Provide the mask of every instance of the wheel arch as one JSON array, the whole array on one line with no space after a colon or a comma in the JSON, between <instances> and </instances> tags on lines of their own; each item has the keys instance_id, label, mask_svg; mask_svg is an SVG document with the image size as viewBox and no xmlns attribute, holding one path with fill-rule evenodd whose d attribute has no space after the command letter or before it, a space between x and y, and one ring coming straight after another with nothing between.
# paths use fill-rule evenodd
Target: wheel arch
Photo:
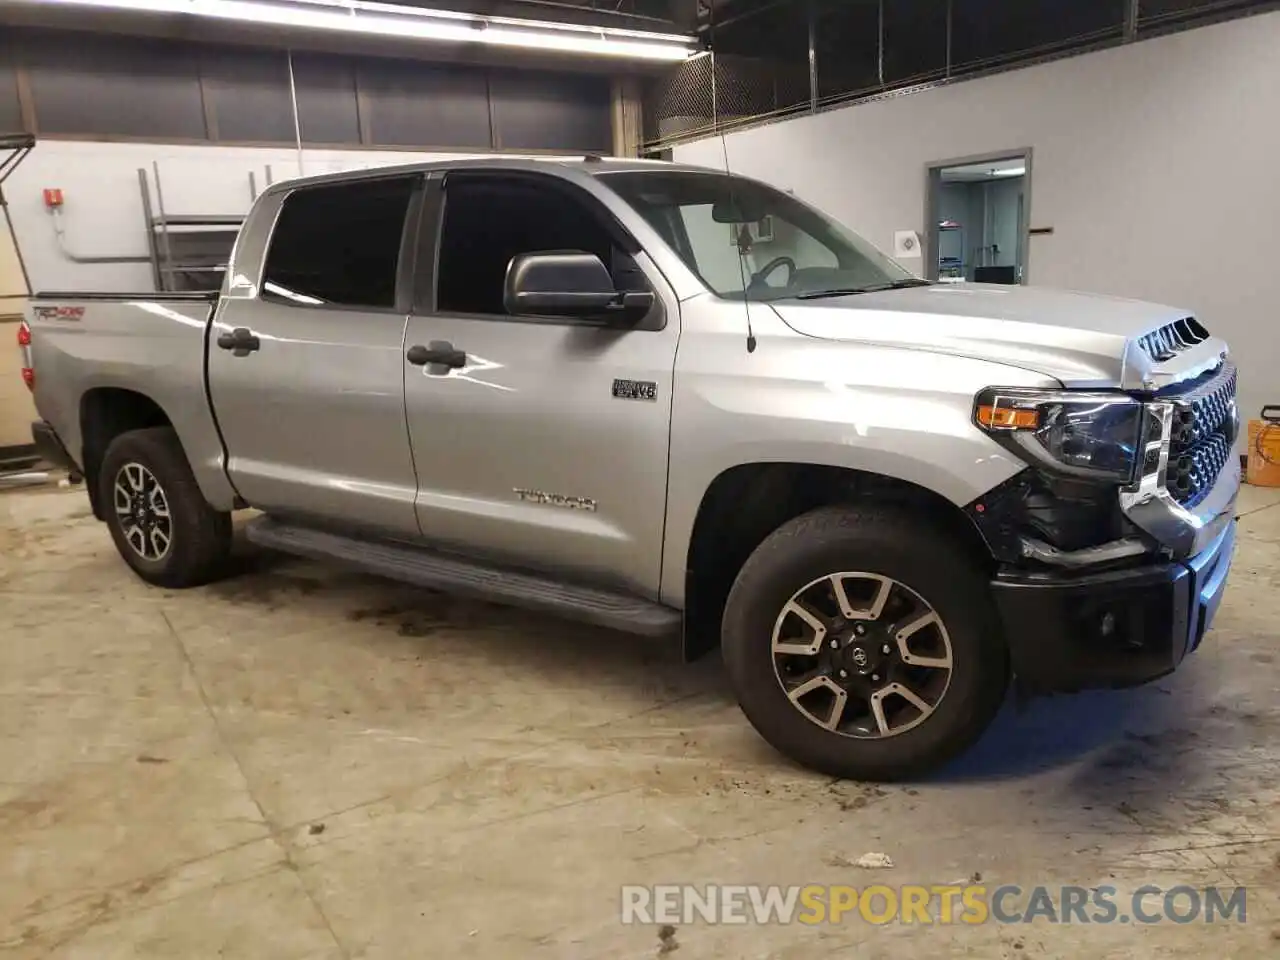
<instances>
[{"instance_id":1,"label":"wheel arch","mask_svg":"<svg viewBox=\"0 0 1280 960\"><path fill-rule=\"evenodd\" d=\"M725 601L740 568L760 543L783 524L818 507L844 503L877 502L905 506L926 516L932 525L950 535L978 563L993 569L995 561L980 531L961 508L942 494L909 480L854 468L799 461L742 463L722 470L704 490L693 521L684 568L684 601L685 621L683 652L686 660L696 659L718 646Z\"/></svg>"},{"instance_id":2,"label":"wheel arch","mask_svg":"<svg viewBox=\"0 0 1280 960\"><path fill-rule=\"evenodd\" d=\"M105 514L99 491L99 475L103 458L109 445L117 436L133 430L154 427L173 427L173 421L162 407L152 398L138 391L119 387L100 386L87 390L80 399L79 412L85 485L95 517L105 521Z\"/></svg>"}]
</instances>

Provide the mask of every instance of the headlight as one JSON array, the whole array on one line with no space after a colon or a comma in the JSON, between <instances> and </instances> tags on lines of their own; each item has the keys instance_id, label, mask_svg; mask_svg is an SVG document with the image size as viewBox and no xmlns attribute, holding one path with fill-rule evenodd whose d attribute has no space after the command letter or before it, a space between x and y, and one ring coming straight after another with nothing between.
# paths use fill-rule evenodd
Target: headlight
<instances>
[{"instance_id":1,"label":"headlight","mask_svg":"<svg viewBox=\"0 0 1280 960\"><path fill-rule=\"evenodd\" d=\"M1007 448L1037 466L1056 473L1086 479L1124 483L1132 482L1139 457L1143 404L1123 394L1028 390L1015 388L987 388L975 398L974 423Z\"/></svg>"}]
</instances>

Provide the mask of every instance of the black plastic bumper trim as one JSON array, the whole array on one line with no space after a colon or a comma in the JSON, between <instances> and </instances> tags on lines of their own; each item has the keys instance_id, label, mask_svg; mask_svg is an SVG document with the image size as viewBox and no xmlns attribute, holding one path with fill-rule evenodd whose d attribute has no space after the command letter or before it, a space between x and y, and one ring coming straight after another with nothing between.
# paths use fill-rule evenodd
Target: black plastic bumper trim
<instances>
[{"instance_id":1,"label":"black plastic bumper trim","mask_svg":"<svg viewBox=\"0 0 1280 960\"><path fill-rule=\"evenodd\" d=\"M1005 573L993 580L992 591L1020 686L1032 693L1069 692L1088 688L1133 686L1154 680L1175 670L1186 655L1198 646L1221 601L1234 548L1235 524L1233 520L1213 543L1200 554L1182 562L1162 562L1139 568L1080 576Z\"/></svg>"}]
</instances>

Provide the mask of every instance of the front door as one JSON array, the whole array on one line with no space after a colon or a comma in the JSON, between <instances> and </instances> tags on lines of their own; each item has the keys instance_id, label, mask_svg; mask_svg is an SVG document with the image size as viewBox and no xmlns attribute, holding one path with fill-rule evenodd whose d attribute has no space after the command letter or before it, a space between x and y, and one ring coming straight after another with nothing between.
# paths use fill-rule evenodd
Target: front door
<instances>
[{"instance_id":1,"label":"front door","mask_svg":"<svg viewBox=\"0 0 1280 960\"><path fill-rule=\"evenodd\" d=\"M438 235L434 293L424 309L408 318L405 404L419 484L417 512L423 536L429 541L510 562L657 597L665 512L672 378L679 328L675 298L642 253L627 254L588 194L549 174L453 172L429 185L423 213L425 246ZM653 289L660 304L646 321L626 330L573 321L512 317L503 309L503 283L509 261L520 253L570 249L596 253L610 266L619 289ZM441 219L437 235L428 229L432 212Z\"/></svg>"},{"instance_id":2,"label":"front door","mask_svg":"<svg viewBox=\"0 0 1280 960\"><path fill-rule=\"evenodd\" d=\"M209 347L209 379L213 408L229 452L228 473L237 490L253 507L310 520L417 538L415 507L416 482L405 422L403 340L408 307L408 282L402 282L401 249L420 176L359 180L299 188L285 197L275 224L260 285L238 292L233 288L215 317Z\"/></svg>"}]
</instances>

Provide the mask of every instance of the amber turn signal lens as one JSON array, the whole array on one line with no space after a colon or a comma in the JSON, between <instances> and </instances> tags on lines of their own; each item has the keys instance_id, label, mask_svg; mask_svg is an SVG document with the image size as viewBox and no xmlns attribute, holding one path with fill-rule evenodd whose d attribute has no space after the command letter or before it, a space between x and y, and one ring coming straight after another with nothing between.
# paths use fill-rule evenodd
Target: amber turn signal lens
<instances>
[{"instance_id":1,"label":"amber turn signal lens","mask_svg":"<svg viewBox=\"0 0 1280 960\"><path fill-rule=\"evenodd\" d=\"M1022 409L1007 407L997 407L990 405L982 405L977 408L977 420L983 426L1000 429L1034 429L1038 426L1039 416L1039 411L1035 409Z\"/></svg>"}]
</instances>

